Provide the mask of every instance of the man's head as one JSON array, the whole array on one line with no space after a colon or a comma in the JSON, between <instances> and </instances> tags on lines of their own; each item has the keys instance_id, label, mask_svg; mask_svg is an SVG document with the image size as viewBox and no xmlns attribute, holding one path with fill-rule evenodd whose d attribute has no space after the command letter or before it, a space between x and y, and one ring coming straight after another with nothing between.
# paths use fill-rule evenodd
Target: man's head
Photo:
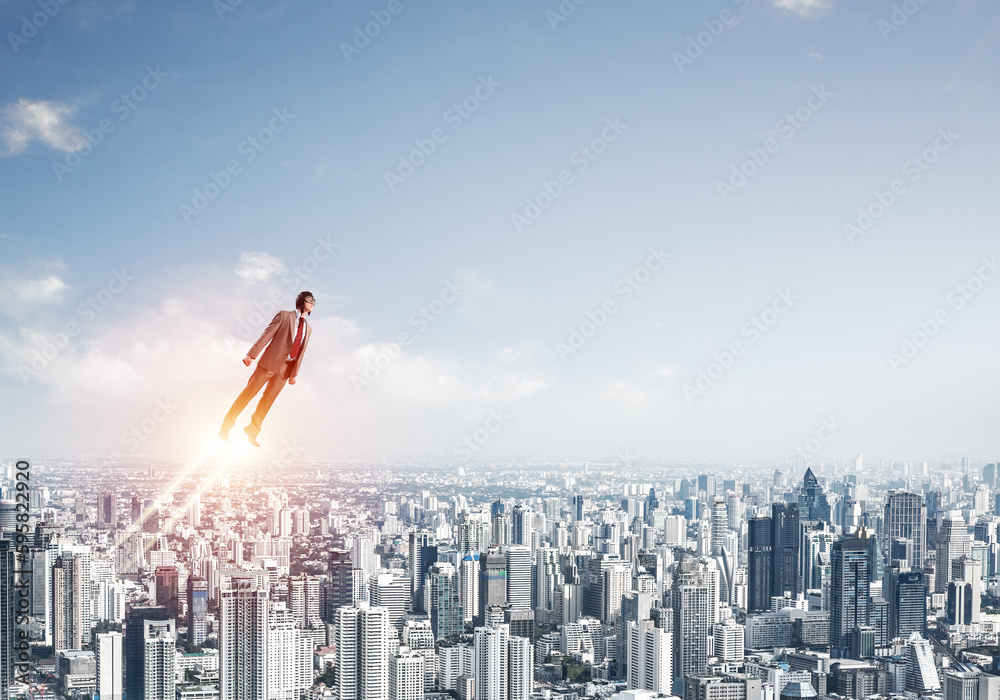
<instances>
[{"instance_id":1,"label":"man's head","mask_svg":"<svg viewBox=\"0 0 1000 700\"><path fill-rule=\"evenodd\" d=\"M315 299L313 294L308 291L301 291L296 299L296 309L304 314L310 314L315 304Z\"/></svg>"}]
</instances>

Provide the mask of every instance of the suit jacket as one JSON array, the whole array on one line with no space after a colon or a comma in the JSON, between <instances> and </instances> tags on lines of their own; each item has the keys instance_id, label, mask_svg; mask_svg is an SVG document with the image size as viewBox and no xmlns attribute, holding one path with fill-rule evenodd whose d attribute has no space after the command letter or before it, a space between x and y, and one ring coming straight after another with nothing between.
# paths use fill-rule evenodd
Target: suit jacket
<instances>
[{"instance_id":1,"label":"suit jacket","mask_svg":"<svg viewBox=\"0 0 1000 700\"><path fill-rule=\"evenodd\" d=\"M293 345L297 330L298 322L295 311L279 311L265 329L259 338L253 345L248 353L251 358L255 359L262 349L266 347L257 365L272 371L278 371L285 366L288 355ZM311 328L308 321L304 321L303 336L298 356L290 369L289 378L296 377L308 344L311 333Z\"/></svg>"}]
</instances>

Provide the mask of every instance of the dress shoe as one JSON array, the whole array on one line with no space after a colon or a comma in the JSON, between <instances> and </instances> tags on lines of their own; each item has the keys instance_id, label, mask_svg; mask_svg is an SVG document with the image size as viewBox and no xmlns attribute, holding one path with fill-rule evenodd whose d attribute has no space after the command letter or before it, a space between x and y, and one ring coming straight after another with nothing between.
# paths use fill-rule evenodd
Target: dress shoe
<instances>
[{"instance_id":1,"label":"dress shoe","mask_svg":"<svg viewBox=\"0 0 1000 700\"><path fill-rule=\"evenodd\" d=\"M251 426L244 427L244 432L247 434L249 442L252 446L256 447L260 447L260 446L256 439L256 435L252 431Z\"/></svg>"}]
</instances>

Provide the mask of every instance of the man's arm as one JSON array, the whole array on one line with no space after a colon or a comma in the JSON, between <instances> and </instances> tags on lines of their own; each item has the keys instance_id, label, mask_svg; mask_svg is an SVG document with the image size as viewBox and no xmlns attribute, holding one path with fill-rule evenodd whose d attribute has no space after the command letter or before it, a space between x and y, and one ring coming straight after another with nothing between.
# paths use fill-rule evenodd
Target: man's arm
<instances>
[{"instance_id":1,"label":"man's arm","mask_svg":"<svg viewBox=\"0 0 1000 700\"><path fill-rule=\"evenodd\" d=\"M258 340L252 346L243 360L244 364L249 366L251 360L255 359L261 351L270 341L276 333L280 322L281 312L279 311L262 333Z\"/></svg>"}]
</instances>

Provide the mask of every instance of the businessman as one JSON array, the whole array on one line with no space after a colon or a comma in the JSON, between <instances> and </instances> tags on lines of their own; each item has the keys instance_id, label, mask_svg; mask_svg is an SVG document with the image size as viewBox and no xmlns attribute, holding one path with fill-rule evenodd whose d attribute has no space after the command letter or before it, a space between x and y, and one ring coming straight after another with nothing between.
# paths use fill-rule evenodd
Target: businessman
<instances>
[{"instance_id":1,"label":"businessman","mask_svg":"<svg viewBox=\"0 0 1000 700\"><path fill-rule=\"evenodd\" d=\"M315 299L311 292L303 291L296 297L296 311L279 311L243 359L244 365L248 366L264 350L245 388L237 398L224 419L219 434L220 439L227 440L238 416L263 386L264 392L252 416L250 424L244 428L250 443L256 447L260 446L256 439L263 421L275 399L286 383L294 385L312 331L306 319L314 308Z\"/></svg>"}]
</instances>

